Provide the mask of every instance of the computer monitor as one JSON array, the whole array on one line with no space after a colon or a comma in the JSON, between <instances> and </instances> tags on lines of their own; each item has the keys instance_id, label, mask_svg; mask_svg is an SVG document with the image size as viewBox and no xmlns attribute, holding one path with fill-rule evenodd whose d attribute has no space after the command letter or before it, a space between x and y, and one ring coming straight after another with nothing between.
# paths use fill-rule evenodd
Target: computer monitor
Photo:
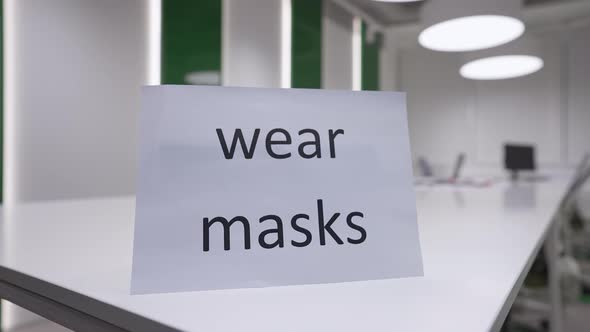
<instances>
[{"instance_id":1,"label":"computer monitor","mask_svg":"<svg viewBox=\"0 0 590 332\"><path fill-rule=\"evenodd\" d=\"M512 172L512 177L515 178L517 177L518 171L527 170L536 170L535 157L535 151L534 146L530 145L518 144L505 144L504 149L504 161L506 169Z\"/></svg>"}]
</instances>

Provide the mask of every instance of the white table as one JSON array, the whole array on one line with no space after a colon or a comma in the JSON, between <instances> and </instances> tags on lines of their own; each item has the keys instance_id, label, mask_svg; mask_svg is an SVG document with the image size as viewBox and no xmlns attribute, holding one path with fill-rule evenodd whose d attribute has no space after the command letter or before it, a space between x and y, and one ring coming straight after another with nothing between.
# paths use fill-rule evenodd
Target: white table
<instances>
[{"instance_id":1,"label":"white table","mask_svg":"<svg viewBox=\"0 0 590 332\"><path fill-rule=\"evenodd\" d=\"M493 331L499 329L551 223L551 218L567 185L566 179L512 187L508 184L497 184L488 188L456 188L448 187L416 188L419 226L425 273L425 277L334 284L129 296L129 286L131 266L134 211L134 198L63 201L30 204L5 209L4 219L0 224L0 296L76 330L155 330L226 331L414 331Z\"/></svg>"}]
</instances>

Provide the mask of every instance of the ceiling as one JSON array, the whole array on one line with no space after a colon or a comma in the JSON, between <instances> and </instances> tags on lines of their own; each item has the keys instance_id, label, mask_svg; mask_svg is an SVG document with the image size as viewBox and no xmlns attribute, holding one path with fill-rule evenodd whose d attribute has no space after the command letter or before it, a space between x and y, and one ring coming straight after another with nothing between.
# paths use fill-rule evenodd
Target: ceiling
<instances>
[{"instance_id":1,"label":"ceiling","mask_svg":"<svg viewBox=\"0 0 590 332\"><path fill-rule=\"evenodd\" d=\"M419 18L419 12L423 1L419 1L406 3L389 3L370 0L344 0L347 2L372 17L375 21L384 26L390 26L416 22ZM585 0L524 0L525 8L547 5L559 4L584 1ZM433 2L438 0L429 0Z\"/></svg>"}]
</instances>

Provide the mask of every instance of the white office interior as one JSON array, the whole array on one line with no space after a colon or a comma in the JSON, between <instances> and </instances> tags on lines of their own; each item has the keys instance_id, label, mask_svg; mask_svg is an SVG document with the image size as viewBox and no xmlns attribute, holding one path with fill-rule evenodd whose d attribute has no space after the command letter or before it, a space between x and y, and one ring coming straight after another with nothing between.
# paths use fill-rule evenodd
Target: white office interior
<instances>
[{"instance_id":1,"label":"white office interior","mask_svg":"<svg viewBox=\"0 0 590 332\"><path fill-rule=\"evenodd\" d=\"M370 0L322 0L321 88L327 89L361 90L361 33L382 35L383 42L379 55L379 90L406 92L411 149L416 176L420 175L419 159L427 160L436 177L451 174L459 153L466 156L461 176L479 179L497 179L506 177L502 150L507 142L534 145L538 172L548 177L573 171L590 148L590 0L512 1L519 4L520 16L526 27L525 37L534 40L534 48L526 50L543 59L542 69L518 78L486 80L467 79L459 72L466 59L464 52L441 52L425 48L417 41L425 27L417 4L384 9L392 4ZM136 186L138 119L141 85L160 85L162 5L161 0L3 0L4 127L3 186L3 207L32 202L134 195ZM291 88L291 10L292 0L222 0L221 85L269 88ZM2 326L7 331L27 331L27 327L50 326L39 317L5 302L2 306ZM577 207L582 217L590 221L590 185L577 198ZM574 332L589 329L590 303L575 318L582 328L570 328ZM447 0L460 6L461 0Z\"/></svg>"}]
</instances>

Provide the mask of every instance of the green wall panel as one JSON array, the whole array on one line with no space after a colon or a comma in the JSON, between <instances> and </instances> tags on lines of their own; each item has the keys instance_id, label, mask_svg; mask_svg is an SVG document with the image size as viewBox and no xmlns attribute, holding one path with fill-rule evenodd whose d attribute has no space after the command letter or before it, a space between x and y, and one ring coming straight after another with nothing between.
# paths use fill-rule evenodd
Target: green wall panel
<instances>
[{"instance_id":1,"label":"green wall panel","mask_svg":"<svg viewBox=\"0 0 590 332\"><path fill-rule=\"evenodd\" d=\"M362 28L362 90L379 90L379 57L382 41L382 36L377 33L371 41L367 36L367 27L365 23L363 23Z\"/></svg>"},{"instance_id":2,"label":"green wall panel","mask_svg":"<svg viewBox=\"0 0 590 332\"><path fill-rule=\"evenodd\" d=\"M292 88L321 88L321 59L322 55L321 51L322 43L322 0L292 0Z\"/></svg>"},{"instance_id":3,"label":"green wall panel","mask_svg":"<svg viewBox=\"0 0 590 332\"><path fill-rule=\"evenodd\" d=\"M220 78L221 68L221 5L222 0L162 0L162 84L190 84L186 79L188 73L201 72L215 72Z\"/></svg>"}]
</instances>

